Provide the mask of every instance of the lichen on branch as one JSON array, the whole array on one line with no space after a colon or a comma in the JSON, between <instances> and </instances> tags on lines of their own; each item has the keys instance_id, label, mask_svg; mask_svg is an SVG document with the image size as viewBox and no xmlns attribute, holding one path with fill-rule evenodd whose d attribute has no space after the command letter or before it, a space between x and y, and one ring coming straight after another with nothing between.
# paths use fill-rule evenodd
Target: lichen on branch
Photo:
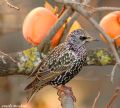
<instances>
[{"instance_id":1,"label":"lichen on branch","mask_svg":"<svg viewBox=\"0 0 120 108\"><path fill-rule=\"evenodd\" d=\"M33 68L37 66L41 60L40 58L40 54L37 49L38 48L35 47L28 49L18 53L18 60L19 62L18 65L20 73L22 71L29 71L33 70Z\"/></svg>"}]
</instances>

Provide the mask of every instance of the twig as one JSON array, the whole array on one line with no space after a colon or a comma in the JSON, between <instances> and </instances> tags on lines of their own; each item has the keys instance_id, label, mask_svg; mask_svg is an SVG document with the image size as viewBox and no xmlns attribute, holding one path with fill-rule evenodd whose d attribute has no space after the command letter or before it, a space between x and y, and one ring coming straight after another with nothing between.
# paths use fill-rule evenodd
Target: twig
<instances>
[{"instance_id":1,"label":"twig","mask_svg":"<svg viewBox=\"0 0 120 108\"><path fill-rule=\"evenodd\" d=\"M117 87L114 92L110 99L105 108L111 108L111 106L116 99L120 94L120 87Z\"/></svg>"},{"instance_id":2,"label":"twig","mask_svg":"<svg viewBox=\"0 0 120 108\"><path fill-rule=\"evenodd\" d=\"M116 69L119 64L120 63L116 63L113 68L111 73L111 77L110 81L113 83L115 72Z\"/></svg>"},{"instance_id":3,"label":"twig","mask_svg":"<svg viewBox=\"0 0 120 108\"><path fill-rule=\"evenodd\" d=\"M65 40L68 33L70 29L70 28L76 19L78 18L79 14L77 12L73 12L75 13L73 14L70 21L68 22L70 23L67 23L63 34L62 38L61 38L59 43L61 43Z\"/></svg>"},{"instance_id":4,"label":"twig","mask_svg":"<svg viewBox=\"0 0 120 108\"><path fill-rule=\"evenodd\" d=\"M112 39L113 43L114 44L117 51L118 51L118 49L117 42L116 42L118 38L119 40L120 36L116 36L116 37Z\"/></svg>"},{"instance_id":5,"label":"twig","mask_svg":"<svg viewBox=\"0 0 120 108\"><path fill-rule=\"evenodd\" d=\"M88 9L89 12L87 12L91 15L99 11L120 11L120 8L118 7L100 7L96 8L92 7L89 5L87 4L92 0L83 0L85 1L81 3L79 2L66 0L56 0L54 1L67 4L70 4L81 5L79 6L83 7L87 9L88 7L89 11Z\"/></svg>"},{"instance_id":6,"label":"twig","mask_svg":"<svg viewBox=\"0 0 120 108\"><path fill-rule=\"evenodd\" d=\"M2 56L4 55L0 56L1 60L2 60L3 64L7 64L5 60L4 61L4 56Z\"/></svg>"},{"instance_id":7,"label":"twig","mask_svg":"<svg viewBox=\"0 0 120 108\"><path fill-rule=\"evenodd\" d=\"M95 108L97 102L100 96L100 90L95 98L94 102L93 103L92 108Z\"/></svg>"},{"instance_id":8,"label":"twig","mask_svg":"<svg viewBox=\"0 0 120 108\"><path fill-rule=\"evenodd\" d=\"M89 5L86 5L92 0L85 0L81 3L80 4L79 0L78 1L72 0L54 0L57 2L65 4L71 4L80 5L78 6L83 7L90 10L89 11L91 10L89 9L95 9Z\"/></svg>"},{"instance_id":9,"label":"twig","mask_svg":"<svg viewBox=\"0 0 120 108\"><path fill-rule=\"evenodd\" d=\"M12 8L17 9L15 10L20 10L20 8L16 6L15 6L8 1L9 0L4 0L9 7Z\"/></svg>"},{"instance_id":10,"label":"twig","mask_svg":"<svg viewBox=\"0 0 120 108\"><path fill-rule=\"evenodd\" d=\"M64 4L58 16L58 18L63 14L66 8Z\"/></svg>"},{"instance_id":11,"label":"twig","mask_svg":"<svg viewBox=\"0 0 120 108\"><path fill-rule=\"evenodd\" d=\"M17 61L15 61L12 57L5 53L1 51L0 52L3 56L3 57L1 56L3 60L4 57L5 56L9 58L15 63L17 63ZM2 63L7 63L5 61Z\"/></svg>"},{"instance_id":12,"label":"twig","mask_svg":"<svg viewBox=\"0 0 120 108\"><path fill-rule=\"evenodd\" d=\"M63 14L58 20L55 24L50 30L46 37L41 43L38 47L39 50L43 52L47 52L45 51L49 49L47 48L50 47L50 41L52 38L56 33L59 29L64 23L67 19L72 13L73 12L71 8L69 7L68 7Z\"/></svg>"},{"instance_id":13,"label":"twig","mask_svg":"<svg viewBox=\"0 0 120 108\"><path fill-rule=\"evenodd\" d=\"M94 8L93 11L92 9L90 13L93 14L97 12L104 11L120 11L120 8L118 7L97 7L99 8Z\"/></svg>"},{"instance_id":14,"label":"twig","mask_svg":"<svg viewBox=\"0 0 120 108\"><path fill-rule=\"evenodd\" d=\"M68 3L79 4L79 5L83 3L78 2L74 0L54 0L57 2L64 3L64 4Z\"/></svg>"}]
</instances>

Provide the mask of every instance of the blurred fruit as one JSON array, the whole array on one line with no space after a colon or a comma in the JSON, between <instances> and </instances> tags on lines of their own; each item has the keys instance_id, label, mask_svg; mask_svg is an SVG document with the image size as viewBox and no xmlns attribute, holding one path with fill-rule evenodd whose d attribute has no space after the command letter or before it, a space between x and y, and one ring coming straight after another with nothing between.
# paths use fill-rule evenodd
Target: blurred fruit
<instances>
[{"instance_id":1,"label":"blurred fruit","mask_svg":"<svg viewBox=\"0 0 120 108\"><path fill-rule=\"evenodd\" d=\"M51 28L55 23L58 19L56 15L53 14L50 10L43 7L39 7L34 9L33 9L26 17L23 24L23 34L25 39L29 42L35 45L38 45L46 36ZM57 41L60 37L63 31L63 28L61 28L56 34L54 37L55 39L55 41L52 41L52 45L56 45Z\"/></svg>"},{"instance_id":2,"label":"blurred fruit","mask_svg":"<svg viewBox=\"0 0 120 108\"><path fill-rule=\"evenodd\" d=\"M116 12L112 12L103 17L101 21L100 20L100 25L102 28L112 39L120 35L120 11L114 11ZM117 39L116 41L116 45L119 46L120 46L120 39ZM105 38L101 35L101 38L106 42Z\"/></svg>"}]
</instances>

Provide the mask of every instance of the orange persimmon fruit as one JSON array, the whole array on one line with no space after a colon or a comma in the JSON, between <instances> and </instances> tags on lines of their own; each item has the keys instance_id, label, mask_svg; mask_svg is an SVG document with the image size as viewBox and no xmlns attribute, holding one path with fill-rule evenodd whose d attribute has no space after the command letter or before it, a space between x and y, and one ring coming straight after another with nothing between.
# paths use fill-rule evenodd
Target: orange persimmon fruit
<instances>
[{"instance_id":1,"label":"orange persimmon fruit","mask_svg":"<svg viewBox=\"0 0 120 108\"><path fill-rule=\"evenodd\" d=\"M35 45L38 45L47 35L52 26L55 24L58 19L56 15L53 15L55 14L50 11L50 10L43 7L38 7L34 9L29 13L28 14L25 19L23 23L23 29L22 27L23 33L23 35L26 40L31 43ZM53 38L56 41L51 41L51 44L54 46L56 46L60 38L62 33L63 33L64 28L62 26L58 31Z\"/></svg>"},{"instance_id":2,"label":"orange persimmon fruit","mask_svg":"<svg viewBox=\"0 0 120 108\"><path fill-rule=\"evenodd\" d=\"M120 36L120 11L115 11L113 12L112 12L104 16L100 22L100 25L105 32L113 39L117 37L118 36ZM116 41L116 45L119 46L120 46L120 39L117 39ZM100 35L104 42L105 41L106 42L105 38L101 35Z\"/></svg>"}]
</instances>

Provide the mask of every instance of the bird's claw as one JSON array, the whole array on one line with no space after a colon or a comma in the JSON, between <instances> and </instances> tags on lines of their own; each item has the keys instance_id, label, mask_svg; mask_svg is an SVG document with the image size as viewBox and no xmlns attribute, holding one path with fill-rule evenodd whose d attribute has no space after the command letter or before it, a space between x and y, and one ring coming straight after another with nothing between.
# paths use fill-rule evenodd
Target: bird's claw
<instances>
[{"instance_id":1,"label":"bird's claw","mask_svg":"<svg viewBox=\"0 0 120 108\"><path fill-rule=\"evenodd\" d=\"M76 102L76 97L74 95L71 87L64 86L62 85L61 87L57 87L58 90L57 95L60 97L58 98L61 102L61 97L65 95L67 95L71 97L72 97L73 101ZM69 91L69 92L68 93L68 91Z\"/></svg>"}]
</instances>

